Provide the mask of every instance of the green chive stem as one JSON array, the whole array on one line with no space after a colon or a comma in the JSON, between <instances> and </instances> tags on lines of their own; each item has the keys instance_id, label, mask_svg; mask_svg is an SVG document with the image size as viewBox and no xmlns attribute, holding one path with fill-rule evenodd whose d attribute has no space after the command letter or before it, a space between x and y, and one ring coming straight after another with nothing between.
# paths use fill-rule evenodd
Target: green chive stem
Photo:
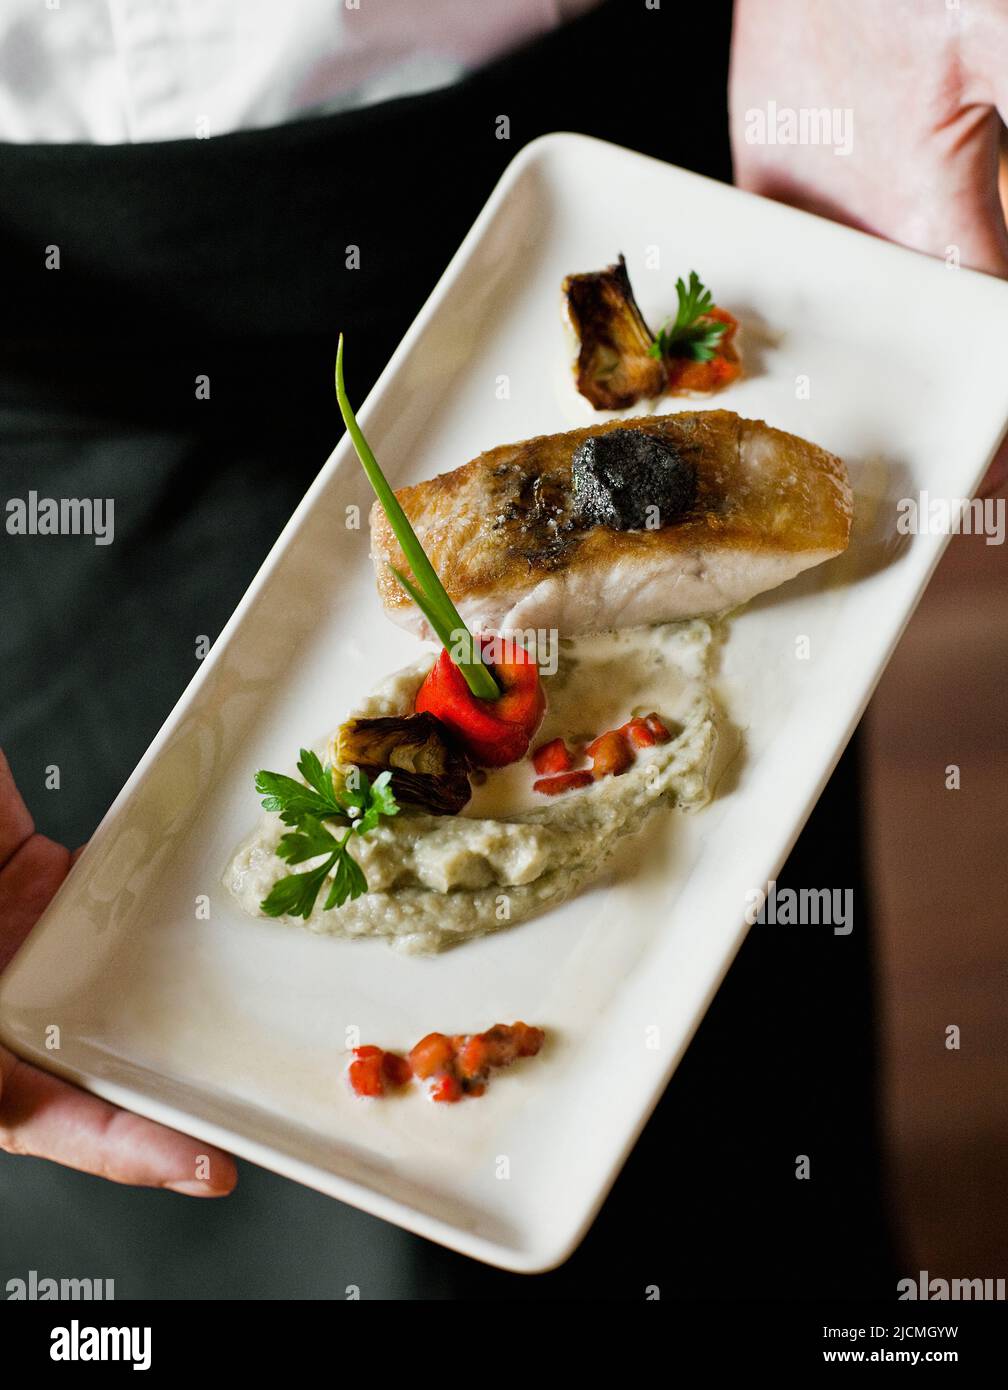
<instances>
[{"instance_id":1,"label":"green chive stem","mask_svg":"<svg viewBox=\"0 0 1008 1390\"><path fill-rule=\"evenodd\" d=\"M501 693L493 674L480 657L480 650L444 588L391 487L385 478L359 426L346 394L343 376L343 333L339 335L336 365L336 394L344 422L362 466L382 507L417 582L416 588L392 567L398 582L421 610L445 648L451 652L464 632L472 659L456 662L474 697L488 700L498 699Z\"/></svg>"}]
</instances>

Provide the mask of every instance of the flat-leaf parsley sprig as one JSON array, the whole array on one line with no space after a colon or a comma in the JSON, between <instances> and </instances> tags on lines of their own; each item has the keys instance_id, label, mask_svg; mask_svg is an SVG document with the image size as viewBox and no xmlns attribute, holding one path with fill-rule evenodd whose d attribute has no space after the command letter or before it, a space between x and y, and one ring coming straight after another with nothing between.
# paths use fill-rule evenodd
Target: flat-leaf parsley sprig
<instances>
[{"instance_id":1,"label":"flat-leaf parsley sprig","mask_svg":"<svg viewBox=\"0 0 1008 1390\"><path fill-rule=\"evenodd\" d=\"M676 281L678 307L676 315L660 329L656 339L649 349L649 355L658 358L665 356L685 357L700 361L710 361L714 356L720 340L727 328L727 324L706 317L715 306L710 292L702 283L695 271L690 271L688 289L681 278Z\"/></svg>"},{"instance_id":2,"label":"flat-leaf parsley sprig","mask_svg":"<svg viewBox=\"0 0 1008 1390\"><path fill-rule=\"evenodd\" d=\"M323 855L327 857L316 868L280 878L259 907L268 916L290 915L308 918L328 877L333 876L323 909L328 911L368 892L365 874L348 850L350 839L371 832L382 818L397 815L399 808L390 785L391 771L385 770L371 783L365 773L358 769L353 784L337 785L331 765L324 765L314 752L302 748L298 768L304 782L282 774L261 770L255 776L255 787L263 797L263 809L280 814L281 821L294 828L281 836L276 849L277 857L294 866ZM335 836L324 823L327 819L339 821L343 834Z\"/></svg>"}]
</instances>

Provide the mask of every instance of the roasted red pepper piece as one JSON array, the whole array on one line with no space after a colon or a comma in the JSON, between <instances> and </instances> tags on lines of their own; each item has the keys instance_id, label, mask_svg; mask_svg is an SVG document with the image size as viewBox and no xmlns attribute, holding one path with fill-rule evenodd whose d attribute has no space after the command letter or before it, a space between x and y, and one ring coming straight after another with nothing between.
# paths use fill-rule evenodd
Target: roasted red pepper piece
<instances>
[{"instance_id":1,"label":"roasted red pepper piece","mask_svg":"<svg viewBox=\"0 0 1008 1390\"><path fill-rule=\"evenodd\" d=\"M411 1069L407 1059L398 1054L385 1051L377 1046L366 1045L354 1049L354 1058L348 1070L350 1084L355 1093L360 1096L374 1097L383 1095L386 1087L398 1088L406 1084L411 1078Z\"/></svg>"},{"instance_id":2,"label":"roasted red pepper piece","mask_svg":"<svg viewBox=\"0 0 1008 1390\"><path fill-rule=\"evenodd\" d=\"M593 762L593 778L598 779L607 775L620 775L626 772L633 762L633 753L621 730L612 730L604 733L587 746L586 752Z\"/></svg>"},{"instance_id":3,"label":"roasted red pepper piece","mask_svg":"<svg viewBox=\"0 0 1008 1390\"><path fill-rule=\"evenodd\" d=\"M384 1052L382 1060L382 1079L387 1085L397 1088L405 1085L411 1080L412 1072L409 1061L399 1054L391 1052Z\"/></svg>"},{"instance_id":4,"label":"roasted red pepper piece","mask_svg":"<svg viewBox=\"0 0 1008 1390\"><path fill-rule=\"evenodd\" d=\"M635 747L647 747L668 742L672 736L655 712L643 717L634 717L618 730Z\"/></svg>"},{"instance_id":5,"label":"roasted red pepper piece","mask_svg":"<svg viewBox=\"0 0 1008 1390\"><path fill-rule=\"evenodd\" d=\"M667 376L667 392L672 393L683 391L709 392L726 386L741 374L741 361L734 340L738 325L737 319L725 309L714 305L704 317L709 320L726 324L726 330L721 336L712 358L704 362L684 357L667 356L663 358Z\"/></svg>"},{"instance_id":6,"label":"roasted red pepper piece","mask_svg":"<svg viewBox=\"0 0 1008 1390\"><path fill-rule=\"evenodd\" d=\"M536 780L533 784L533 790L546 795L554 796L590 785L593 780L593 774L585 770L564 773Z\"/></svg>"},{"instance_id":7,"label":"roasted red pepper piece","mask_svg":"<svg viewBox=\"0 0 1008 1390\"><path fill-rule=\"evenodd\" d=\"M540 774L557 773L569 770L573 766L571 755L563 739L556 738L540 746L532 755L532 761L536 772Z\"/></svg>"},{"instance_id":8,"label":"roasted red pepper piece","mask_svg":"<svg viewBox=\"0 0 1008 1390\"><path fill-rule=\"evenodd\" d=\"M431 1099L436 1102L449 1103L455 1103L462 1098L463 1092L461 1084L455 1076L446 1073L439 1076L433 1084L430 1091Z\"/></svg>"},{"instance_id":9,"label":"roasted red pepper piece","mask_svg":"<svg viewBox=\"0 0 1008 1390\"><path fill-rule=\"evenodd\" d=\"M523 1022L519 1021L514 1024L512 1029L519 1057L528 1057L537 1055L541 1048L545 1039L545 1034L544 1030L534 1026L527 1025Z\"/></svg>"},{"instance_id":10,"label":"roasted red pepper piece","mask_svg":"<svg viewBox=\"0 0 1008 1390\"><path fill-rule=\"evenodd\" d=\"M629 743L638 748L643 747L654 746L658 741L656 735L643 718L633 718L617 730Z\"/></svg>"},{"instance_id":11,"label":"roasted red pepper piece","mask_svg":"<svg viewBox=\"0 0 1008 1390\"><path fill-rule=\"evenodd\" d=\"M462 674L444 648L418 692L413 706L416 712L430 712L450 728L473 763L481 767L497 767L507 765L524 757L545 709L545 699L534 655L514 644L510 659L494 663L493 671L503 694L496 700L483 700L473 696ZM496 640L488 634L479 639L484 649Z\"/></svg>"},{"instance_id":12,"label":"roasted red pepper piece","mask_svg":"<svg viewBox=\"0 0 1008 1390\"><path fill-rule=\"evenodd\" d=\"M446 1071L451 1067L454 1057L454 1050L451 1038L441 1033L432 1032L419 1041L410 1051L408 1058L413 1074L420 1079L426 1079L440 1071Z\"/></svg>"},{"instance_id":13,"label":"roasted red pepper piece","mask_svg":"<svg viewBox=\"0 0 1008 1390\"><path fill-rule=\"evenodd\" d=\"M384 1095L386 1088L404 1086L413 1076L431 1082L429 1093L433 1101L454 1104L466 1095L476 1097L484 1094L490 1070L509 1065L519 1057L533 1056L541 1049L545 1033L520 1021L512 1025L497 1024L482 1034L449 1036L437 1032L426 1035L405 1057L370 1045L356 1048L349 1070L350 1084L357 1095L375 1097Z\"/></svg>"},{"instance_id":14,"label":"roasted red pepper piece","mask_svg":"<svg viewBox=\"0 0 1008 1390\"><path fill-rule=\"evenodd\" d=\"M382 1049L374 1046L363 1046L354 1049L354 1059L350 1065L348 1074L351 1087L357 1095L373 1097L380 1096L385 1092L382 1077L382 1064L383 1054Z\"/></svg>"},{"instance_id":15,"label":"roasted red pepper piece","mask_svg":"<svg viewBox=\"0 0 1008 1390\"><path fill-rule=\"evenodd\" d=\"M539 1051L545 1036L543 1030L529 1027L522 1022L518 1022L511 1026L498 1024L481 1034L474 1035L467 1039L457 1058L458 1071L464 1080L484 1078L492 1067L508 1066L519 1057L533 1056Z\"/></svg>"}]
</instances>

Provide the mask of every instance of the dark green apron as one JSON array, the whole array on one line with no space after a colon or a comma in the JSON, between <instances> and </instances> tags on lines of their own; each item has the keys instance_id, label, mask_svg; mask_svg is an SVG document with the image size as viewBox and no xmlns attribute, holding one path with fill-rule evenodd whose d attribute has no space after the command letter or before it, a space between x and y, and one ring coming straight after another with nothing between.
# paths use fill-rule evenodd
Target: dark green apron
<instances>
[{"instance_id":1,"label":"dark green apron","mask_svg":"<svg viewBox=\"0 0 1008 1390\"><path fill-rule=\"evenodd\" d=\"M725 179L730 176L725 107L729 16L718 7L624 3L604 7L446 91L259 132L135 147L0 147L0 497L115 497L115 544L98 548L87 537L16 538L0 532L0 735L40 829L73 845L86 839L194 673L198 636L216 636L340 432L331 383L337 330L352 342L348 388L361 401L507 164L527 141L554 128L586 131ZM365 1297L640 1297L656 1283L665 1297L893 1293L875 1133L869 944L854 758L844 758L780 883L853 886L859 913L853 935L757 926L748 940L588 1239L562 1270L533 1280L492 1271L245 1163L236 1195L217 1203L124 1189L34 1160L0 1157L0 1277L35 1269L50 1275L114 1277L118 1297L343 1297L351 1284ZM795 1181L797 1154L811 1156L812 1181ZM44 767L61 766L60 791L44 789ZM360 270L346 269L344 247L361 247ZM496 139L498 115L509 115L511 140ZM210 400L197 400L194 380L209 376ZM47 248L56 246L60 269L46 269Z\"/></svg>"}]
</instances>

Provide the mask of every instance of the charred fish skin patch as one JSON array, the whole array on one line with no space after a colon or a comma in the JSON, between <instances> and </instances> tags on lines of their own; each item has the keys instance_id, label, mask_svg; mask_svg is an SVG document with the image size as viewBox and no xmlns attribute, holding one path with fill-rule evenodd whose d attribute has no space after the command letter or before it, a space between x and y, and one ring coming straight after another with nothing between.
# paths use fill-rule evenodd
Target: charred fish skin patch
<instances>
[{"instance_id":1,"label":"charred fish skin patch","mask_svg":"<svg viewBox=\"0 0 1008 1390\"><path fill-rule=\"evenodd\" d=\"M617 429L588 437L572 455L573 516L578 528L600 525L621 531L667 526L687 514L697 501L697 470L672 443L640 430Z\"/></svg>"},{"instance_id":2,"label":"charred fish skin patch","mask_svg":"<svg viewBox=\"0 0 1008 1390\"><path fill-rule=\"evenodd\" d=\"M563 474L549 471L531 472L519 466L504 463L494 468L495 492L492 528L506 535L506 542L512 554L523 557L532 569L552 570L565 565L577 543L571 512L571 501L568 480Z\"/></svg>"}]
</instances>

